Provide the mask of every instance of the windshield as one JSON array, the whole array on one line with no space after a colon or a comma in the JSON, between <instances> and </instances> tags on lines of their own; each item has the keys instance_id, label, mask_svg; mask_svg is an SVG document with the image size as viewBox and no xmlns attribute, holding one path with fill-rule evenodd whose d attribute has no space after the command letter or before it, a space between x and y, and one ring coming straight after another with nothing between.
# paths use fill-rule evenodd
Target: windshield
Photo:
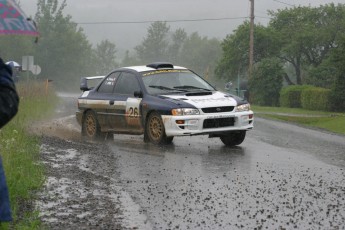
<instances>
[{"instance_id":1,"label":"windshield","mask_svg":"<svg viewBox=\"0 0 345 230\"><path fill-rule=\"evenodd\" d=\"M156 71L152 71L143 73L143 81L146 89L149 94L161 94L181 92L200 91L211 91L216 90L212 86L200 77L192 72L188 70L158 70Z\"/></svg>"}]
</instances>

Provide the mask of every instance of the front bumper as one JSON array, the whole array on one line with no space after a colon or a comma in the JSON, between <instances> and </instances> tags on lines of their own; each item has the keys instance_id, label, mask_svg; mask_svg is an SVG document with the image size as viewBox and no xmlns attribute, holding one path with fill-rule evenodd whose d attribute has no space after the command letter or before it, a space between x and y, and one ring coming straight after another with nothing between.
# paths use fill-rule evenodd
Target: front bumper
<instances>
[{"instance_id":1,"label":"front bumper","mask_svg":"<svg viewBox=\"0 0 345 230\"><path fill-rule=\"evenodd\" d=\"M167 136L173 136L196 135L205 134L220 133L224 133L234 131L245 130L249 130L253 128L254 120L254 116L252 111L247 111L245 112L226 113L218 114L206 114L186 116L180 116L162 115L162 119L165 127L165 131Z\"/></svg>"}]
</instances>

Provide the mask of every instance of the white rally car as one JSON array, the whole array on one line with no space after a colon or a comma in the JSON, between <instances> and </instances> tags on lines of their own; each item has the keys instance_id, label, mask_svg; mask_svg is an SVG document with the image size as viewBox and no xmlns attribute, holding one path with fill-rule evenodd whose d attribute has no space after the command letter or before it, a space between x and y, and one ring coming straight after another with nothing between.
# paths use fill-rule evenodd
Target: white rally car
<instances>
[{"instance_id":1,"label":"white rally car","mask_svg":"<svg viewBox=\"0 0 345 230\"><path fill-rule=\"evenodd\" d=\"M104 138L105 134L111 134L115 133L144 135L144 141L151 142L155 144L167 144L172 142L174 136L199 135L209 135L209 137L219 137L225 145L232 146L241 144L245 138L246 132L253 128L254 116L247 101L231 94L218 91L202 78L189 69L166 63L159 62L143 66L124 67L114 70L106 76L90 78L82 78L80 89L84 92L78 99L78 110L75 115L81 127L82 135L89 139ZM102 79L95 87L88 87L88 79Z\"/></svg>"}]
</instances>

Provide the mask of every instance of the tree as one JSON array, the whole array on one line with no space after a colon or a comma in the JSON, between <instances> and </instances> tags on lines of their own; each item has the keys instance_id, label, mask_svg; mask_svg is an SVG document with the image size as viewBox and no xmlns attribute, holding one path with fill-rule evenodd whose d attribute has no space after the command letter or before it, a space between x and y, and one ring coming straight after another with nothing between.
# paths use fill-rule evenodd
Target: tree
<instances>
[{"instance_id":1,"label":"tree","mask_svg":"<svg viewBox=\"0 0 345 230\"><path fill-rule=\"evenodd\" d=\"M245 75L247 74L249 62L249 33L250 27L249 22L246 21L235 30L233 34L229 35L225 38L221 44L223 53L222 57L218 63L215 71L217 77L222 78L229 80L234 80L238 74ZM277 38L277 36L272 29L259 25L255 25L254 44L254 64L257 63L264 58L276 55L279 45L279 41Z\"/></svg>"},{"instance_id":2,"label":"tree","mask_svg":"<svg viewBox=\"0 0 345 230\"><path fill-rule=\"evenodd\" d=\"M221 48L219 40L215 39L209 39L206 37L202 37L196 32L194 32L186 39L182 47L178 60L177 64L181 63L181 65L185 65L192 69L199 74L205 76L206 79L208 74L212 74L214 72L215 66L218 60L221 55Z\"/></svg>"},{"instance_id":3,"label":"tree","mask_svg":"<svg viewBox=\"0 0 345 230\"><path fill-rule=\"evenodd\" d=\"M337 6L331 4L316 8L304 7L288 8L269 13L273 17L269 24L269 25L279 36L281 43L279 58L286 62L291 63L295 70L296 79L295 84L303 84L308 75L308 71L314 68L318 68L326 58L327 59L331 50L337 47L337 40L339 36L345 32L344 17L345 19L345 6L340 4ZM291 85L294 82L289 78L286 79ZM303 77L303 71L307 72ZM325 67L321 67L324 71Z\"/></svg>"},{"instance_id":4,"label":"tree","mask_svg":"<svg viewBox=\"0 0 345 230\"><path fill-rule=\"evenodd\" d=\"M64 16L63 11L66 6L66 0L62 1L61 6L57 0L38 0L37 6L36 21L41 34L39 42L35 48L35 63L41 66L42 70L41 75L45 78L53 79L55 83L58 87L68 87L79 81L81 76L89 75L94 69L92 58L92 48L81 28L78 28L76 23L71 21L71 15Z\"/></svg>"},{"instance_id":5,"label":"tree","mask_svg":"<svg viewBox=\"0 0 345 230\"><path fill-rule=\"evenodd\" d=\"M336 111L340 111L345 112L345 58L345 35L339 42L339 48L332 53L331 58L337 71L335 77L336 75L334 82L332 86L329 101L330 99L330 106L331 110Z\"/></svg>"},{"instance_id":6,"label":"tree","mask_svg":"<svg viewBox=\"0 0 345 230\"><path fill-rule=\"evenodd\" d=\"M167 36L170 29L170 28L171 27L167 26L166 22L158 22L160 21L152 23L148 29L148 33L146 38L144 38L143 42L134 49L136 50L139 60L144 63L147 63L164 60L167 56L168 44Z\"/></svg>"},{"instance_id":7,"label":"tree","mask_svg":"<svg viewBox=\"0 0 345 230\"><path fill-rule=\"evenodd\" d=\"M125 57L123 58L121 66L129 66L140 65L140 62L133 56L131 56L129 50L126 50L125 55Z\"/></svg>"},{"instance_id":8,"label":"tree","mask_svg":"<svg viewBox=\"0 0 345 230\"><path fill-rule=\"evenodd\" d=\"M258 105L267 106L279 106L279 94L282 87L283 76L284 72L280 60L276 58L273 59L263 59L257 66L254 71L253 77L249 81L249 86L251 98L251 101Z\"/></svg>"},{"instance_id":9,"label":"tree","mask_svg":"<svg viewBox=\"0 0 345 230\"><path fill-rule=\"evenodd\" d=\"M168 50L169 60L173 63L177 63L179 54L180 54L182 47L188 36L184 29L180 29L180 28L176 30L172 35L171 42L173 43L169 46Z\"/></svg>"},{"instance_id":10,"label":"tree","mask_svg":"<svg viewBox=\"0 0 345 230\"><path fill-rule=\"evenodd\" d=\"M20 35L3 35L5 36L0 36L0 55L3 59L5 62L10 60L15 61L19 63L21 63L22 59L22 56L31 55L32 55L35 46L34 39L33 37L29 37Z\"/></svg>"},{"instance_id":11,"label":"tree","mask_svg":"<svg viewBox=\"0 0 345 230\"><path fill-rule=\"evenodd\" d=\"M103 40L100 44L97 44L95 51L94 49L94 54L95 62L97 63L95 68L97 76L98 75L103 75L118 67L118 63L116 63L116 45L107 40Z\"/></svg>"}]
</instances>

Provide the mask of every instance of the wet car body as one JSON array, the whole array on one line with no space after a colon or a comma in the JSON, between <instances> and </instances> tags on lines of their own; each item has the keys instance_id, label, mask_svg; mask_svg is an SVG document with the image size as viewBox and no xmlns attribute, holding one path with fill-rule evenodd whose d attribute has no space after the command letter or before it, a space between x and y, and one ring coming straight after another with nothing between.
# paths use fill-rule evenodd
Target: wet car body
<instances>
[{"instance_id":1,"label":"wet car body","mask_svg":"<svg viewBox=\"0 0 345 230\"><path fill-rule=\"evenodd\" d=\"M102 78L101 82L94 88L89 88L87 84L87 78L82 78L81 85L82 94L78 99L78 110L75 117L82 128L82 135L90 139L103 138L105 134L119 133L126 134L144 134L144 140L159 144L171 143L174 136L197 135L207 134L211 137L220 137L224 144L231 146L241 144L247 131L253 128L253 114L247 101L238 97L218 91L208 83L189 69L173 65L169 63L153 63L146 66L139 66L119 68Z\"/></svg>"}]
</instances>

